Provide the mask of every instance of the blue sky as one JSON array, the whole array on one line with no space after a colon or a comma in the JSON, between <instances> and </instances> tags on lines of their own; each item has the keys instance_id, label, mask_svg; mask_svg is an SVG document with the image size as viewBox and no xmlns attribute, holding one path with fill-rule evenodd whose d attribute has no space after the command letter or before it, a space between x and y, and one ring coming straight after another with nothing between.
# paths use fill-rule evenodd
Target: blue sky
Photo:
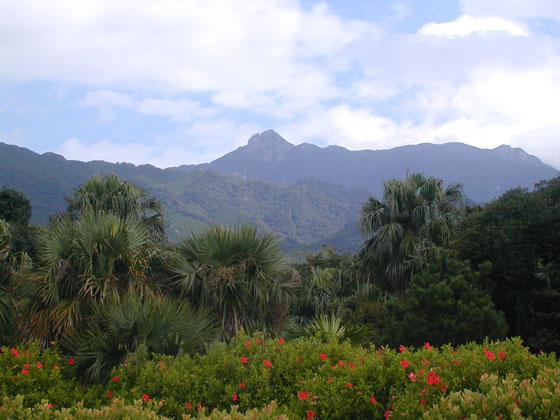
<instances>
[{"instance_id":1,"label":"blue sky","mask_svg":"<svg viewBox=\"0 0 560 420\"><path fill-rule=\"evenodd\" d=\"M60 0L56 2L34 0L0 1L0 141L27 147L38 152L54 151L70 159L150 163L162 167L210 161L243 144L252 134L273 128L292 143L336 144L352 149L384 149L407 144L459 141L483 148L493 148L503 144L519 147L560 169L560 2L556 0L431 0L404 1L220 0L121 0Z\"/></svg>"}]
</instances>

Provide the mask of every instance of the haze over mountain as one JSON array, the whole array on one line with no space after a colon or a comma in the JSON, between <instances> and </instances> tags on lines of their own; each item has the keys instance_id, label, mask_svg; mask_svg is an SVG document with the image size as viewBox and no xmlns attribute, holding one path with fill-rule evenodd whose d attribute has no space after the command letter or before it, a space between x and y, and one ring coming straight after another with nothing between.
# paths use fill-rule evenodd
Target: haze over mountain
<instances>
[{"instance_id":1,"label":"haze over mountain","mask_svg":"<svg viewBox=\"0 0 560 420\"><path fill-rule=\"evenodd\" d=\"M518 187L532 188L536 182L556 176L559 171L541 162L537 157L527 154L521 149L503 145L494 149L481 149L461 143L408 145L387 150L369 150L353 151L337 146L320 147L307 143L294 146L271 129L262 133L253 135L245 145L204 166L217 171L229 174L241 174L248 177L290 182L309 177L367 191L378 197L382 194L383 181L392 178L404 178L407 171L420 172L443 179L445 183L457 182L463 184L465 193L471 199L477 202L491 201L508 189ZM183 166L179 169L188 170L193 166Z\"/></svg>"},{"instance_id":2,"label":"haze over mountain","mask_svg":"<svg viewBox=\"0 0 560 420\"><path fill-rule=\"evenodd\" d=\"M360 207L369 195L381 196L383 180L395 177L403 179L407 171L418 171L444 179L444 183L461 182L469 198L479 202L491 200L510 188L519 186L531 188L538 181L556 176L558 171L520 149L502 146L492 150L480 149L460 143L450 143L442 145L424 144L377 151L351 151L338 146L320 147L305 143L296 146L288 142L272 130L251 136L247 144L208 164L162 169L149 165L96 161L84 162L68 160L54 153L37 154L27 149L0 143L0 184L22 191L32 202L34 223L46 223L50 214L61 212L67 207L64 198L89 177L98 173L112 173L143 186L165 205L171 240L215 222L250 222L277 233L289 249L305 243L318 247L324 242L354 252L362 241L357 228Z\"/></svg>"}]
</instances>

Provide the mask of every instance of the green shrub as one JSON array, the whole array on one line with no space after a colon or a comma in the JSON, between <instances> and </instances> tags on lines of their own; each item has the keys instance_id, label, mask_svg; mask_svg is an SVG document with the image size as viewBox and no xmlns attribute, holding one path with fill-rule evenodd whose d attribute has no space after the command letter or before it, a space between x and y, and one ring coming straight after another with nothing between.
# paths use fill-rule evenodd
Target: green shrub
<instances>
[{"instance_id":1,"label":"green shrub","mask_svg":"<svg viewBox=\"0 0 560 420\"><path fill-rule=\"evenodd\" d=\"M45 400L32 407L24 407L24 396L17 396L12 399L5 397L0 412L0 420L11 420L15 419L22 420L33 420L37 419L46 420L56 419L73 420L107 419L110 420L172 420L168 418L156 414L162 403L156 404L152 402L135 401L133 405L128 405L123 401L118 399L114 399L110 406L106 406L98 409L85 408L82 403L77 403L74 407L57 409L52 404Z\"/></svg>"}]
</instances>

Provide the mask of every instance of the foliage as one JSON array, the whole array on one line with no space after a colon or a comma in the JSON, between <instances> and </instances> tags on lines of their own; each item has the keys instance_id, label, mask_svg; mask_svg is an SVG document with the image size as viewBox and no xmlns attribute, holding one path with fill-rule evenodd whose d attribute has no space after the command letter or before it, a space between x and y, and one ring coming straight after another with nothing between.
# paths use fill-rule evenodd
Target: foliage
<instances>
[{"instance_id":1,"label":"foliage","mask_svg":"<svg viewBox=\"0 0 560 420\"><path fill-rule=\"evenodd\" d=\"M427 341L439 346L447 343L461 344L471 341L482 342L486 337L495 338L503 338L508 328L502 314L497 312L488 293L479 286L485 274L472 271L469 265L451 257L447 253L443 253L422 273L416 274L403 297L396 297L386 302L387 310L391 320L384 329L382 339L393 345L401 343L418 346Z\"/></svg>"},{"instance_id":2,"label":"foliage","mask_svg":"<svg viewBox=\"0 0 560 420\"><path fill-rule=\"evenodd\" d=\"M34 231L29 225L32 213L30 201L26 198L24 194L14 189L10 189L4 186L0 191L0 220L3 220L9 224L11 237L11 248L13 253L25 252L33 256L36 251L34 245Z\"/></svg>"},{"instance_id":3,"label":"foliage","mask_svg":"<svg viewBox=\"0 0 560 420\"><path fill-rule=\"evenodd\" d=\"M147 351L162 354L173 355L200 350L210 341L217 336L214 319L205 311L192 309L187 303L175 301L168 298L149 296L141 297L136 293L128 293L122 299L112 298L104 305L96 304L93 311L95 320L85 333L71 339L69 345L76 357L75 365L81 377L90 382L106 382L109 378L110 371L121 362L128 353L135 351L142 347Z\"/></svg>"},{"instance_id":4,"label":"foliage","mask_svg":"<svg viewBox=\"0 0 560 420\"><path fill-rule=\"evenodd\" d=\"M549 340L544 337L560 336L560 324L553 321L558 318L560 283L558 267L560 251L560 178L555 178L538 184L533 192L521 189L510 190L495 201L477 210L473 211L459 223L453 243L453 247L461 259L469 259L474 268L486 261L492 262L492 269L486 279L484 285L491 293L497 308L505 313L511 335L520 335L529 341L541 342ZM560 341L555 339L555 345L546 349L560 351ZM542 339L537 336L543 334Z\"/></svg>"},{"instance_id":5,"label":"foliage","mask_svg":"<svg viewBox=\"0 0 560 420\"><path fill-rule=\"evenodd\" d=\"M2 410L0 410L0 420L8 420L16 418L22 420L32 420L36 419L47 420L63 419L68 420L88 420L98 418L113 420L172 420L166 417L157 415L158 410L162 403L155 403L151 401L146 402L141 400L136 401L131 405L126 404L123 400L115 399L111 402L110 406L105 406L97 409L85 408L80 401L70 408L57 408L53 403L48 400L44 400L32 407L24 407L24 396L19 395L14 398L4 397L3 401Z\"/></svg>"},{"instance_id":6,"label":"foliage","mask_svg":"<svg viewBox=\"0 0 560 420\"><path fill-rule=\"evenodd\" d=\"M68 204L68 213L75 218L84 213L108 213L116 215L122 219L131 219L141 223L157 234L162 235L165 224L163 217L163 206L157 199L147 197L147 190L131 182L125 181L113 174L107 175L96 175L90 178L74 191L71 197L66 197Z\"/></svg>"},{"instance_id":7,"label":"foliage","mask_svg":"<svg viewBox=\"0 0 560 420\"><path fill-rule=\"evenodd\" d=\"M535 418L550 419L557 418L560 414L560 369L546 369L535 378L520 380L511 375L501 379L496 375L482 374L479 391L466 390L452 393L424 413L423 419L460 420L475 415L479 418L499 418L518 419Z\"/></svg>"},{"instance_id":8,"label":"foliage","mask_svg":"<svg viewBox=\"0 0 560 420\"><path fill-rule=\"evenodd\" d=\"M39 413L53 405L48 415L67 408L88 413L90 408L108 409L108 405L121 407L115 413L133 403L139 409L159 411L157 415L179 419L185 414L195 418L225 418L228 410L239 418L264 418L284 414L290 418L354 419L382 419L387 411L392 411L394 417L420 418L431 409L451 407L447 401L469 408L468 400L458 403L457 393L480 392L488 398L489 406L495 404L493 392L501 398L510 399L511 384L517 389L524 415L535 417L546 410L550 400L554 408L560 364L553 355L532 355L517 339L498 342L473 343L455 348L448 346L437 348L427 344L418 349L400 347L398 351L381 347L361 348L348 343L326 342L317 339L273 340L239 335L227 345L216 343L204 355L150 356L142 349L132 354L112 372L110 380L104 385L80 387L71 376L74 358L61 356L55 347L40 352L37 345L15 348L4 348L0 355L0 391L7 399L5 408L21 413L27 408L32 408L32 413ZM255 407L265 407L273 401L278 403L262 410L254 410L243 417L237 415ZM466 417L477 412L477 406L464 412Z\"/></svg>"},{"instance_id":9,"label":"foliage","mask_svg":"<svg viewBox=\"0 0 560 420\"><path fill-rule=\"evenodd\" d=\"M151 294L160 286L152 281L150 263L160 255L161 251L151 240L148 230L142 225L128 218L124 219L112 214L87 212L74 221L67 217L61 217L52 221L47 230L40 248L40 258L38 270L25 277L22 281L21 286L23 297L19 304L23 313L22 321L24 330L29 337L40 339L45 343L55 338L68 337L77 331L83 330L92 314L92 305L96 302L103 302L111 296L116 295L120 296L130 290L134 290L141 294Z\"/></svg>"},{"instance_id":10,"label":"foliage","mask_svg":"<svg viewBox=\"0 0 560 420\"><path fill-rule=\"evenodd\" d=\"M290 271L284 262L274 235L261 232L255 227L248 225L241 225L226 227L215 224L199 234L193 234L183 239L176 247L172 268L176 275L175 287L194 304L204 308L209 308L219 316L222 328L229 333L236 333L241 327L258 325L274 329L281 321L282 316L286 313L296 282L295 273Z\"/></svg>"},{"instance_id":11,"label":"foliage","mask_svg":"<svg viewBox=\"0 0 560 420\"><path fill-rule=\"evenodd\" d=\"M383 286L389 290L403 292L413 275L423 264L427 255L434 252L436 245L444 245L449 238L451 229L457 216L452 212L454 205L462 200L462 185L453 184L444 189L442 180L432 177L427 178L421 173L408 174L404 181L393 179L384 182L383 202L370 198L361 209L360 227L367 239L362 251L363 258L369 264L377 267Z\"/></svg>"}]
</instances>

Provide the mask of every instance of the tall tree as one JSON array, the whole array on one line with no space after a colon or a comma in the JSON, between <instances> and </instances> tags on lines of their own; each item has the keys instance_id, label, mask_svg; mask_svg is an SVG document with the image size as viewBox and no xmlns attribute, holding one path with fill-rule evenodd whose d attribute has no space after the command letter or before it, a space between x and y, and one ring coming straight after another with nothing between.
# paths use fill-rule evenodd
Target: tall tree
<instances>
[{"instance_id":1,"label":"tall tree","mask_svg":"<svg viewBox=\"0 0 560 420\"><path fill-rule=\"evenodd\" d=\"M30 202L23 193L13 189L10 189L4 186L0 191L0 218L7 222L10 226L11 242L11 251L14 253L21 252L25 252L31 255L35 254L35 247L33 231L29 225L32 214L32 208Z\"/></svg>"},{"instance_id":2,"label":"tall tree","mask_svg":"<svg viewBox=\"0 0 560 420\"><path fill-rule=\"evenodd\" d=\"M149 294L158 289L158 284L152 280L150 263L160 254L159 248L154 244L146 227L129 218L121 218L117 215L104 213L94 213L90 211L81 215L74 221L65 216L53 220L46 230L40 249L40 257L37 270L24 278L21 283L24 298L20 303L23 313L23 328L28 337L45 341L69 336L84 329L91 317L93 304L97 302L102 303L111 297L119 297L131 290L141 294Z\"/></svg>"},{"instance_id":3,"label":"tall tree","mask_svg":"<svg viewBox=\"0 0 560 420\"><path fill-rule=\"evenodd\" d=\"M366 263L377 268L384 287L390 290L402 292L410 280L417 266L425 262L424 257L434 250L436 246L445 244L450 236L450 231L457 217L453 210L463 199L461 184L452 184L445 188L442 180L417 173L407 174L405 181L392 179L385 182L382 202L370 197L361 210L360 227L362 232L367 239L362 250L362 255Z\"/></svg>"},{"instance_id":4,"label":"tall tree","mask_svg":"<svg viewBox=\"0 0 560 420\"><path fill-rule=\"evenodd\" d=\"M199 307L210 308L220 317L222 328L229 333L236 333L241 327L256 326L263 328L267 322L271 328L286 314L295 284L294 273L290 271L284 262L276 239L272 234L260 232L256 227L248 225L227 226L213 225L201 233L193 234L183 239L176 247L175 260L172 268L176 275L175 285L181 293Z\"/></svg>"},{"instance_id":5,"label":"tall tree","mask_svg":"<svg viewBox=\"0 0 560 420\"><path fill-rule=\"evenodd\" d=\"M163 205L157 200L149 197L145 189L133 183L121 179L114 174L94 175L73 192L72 196L64 198L68 201L68 213L74 217L87 211L112 213L122 218L129 218L140 222L159 234L163 234L165 223L163 216Z\"/></svg>"}]
</instances>

